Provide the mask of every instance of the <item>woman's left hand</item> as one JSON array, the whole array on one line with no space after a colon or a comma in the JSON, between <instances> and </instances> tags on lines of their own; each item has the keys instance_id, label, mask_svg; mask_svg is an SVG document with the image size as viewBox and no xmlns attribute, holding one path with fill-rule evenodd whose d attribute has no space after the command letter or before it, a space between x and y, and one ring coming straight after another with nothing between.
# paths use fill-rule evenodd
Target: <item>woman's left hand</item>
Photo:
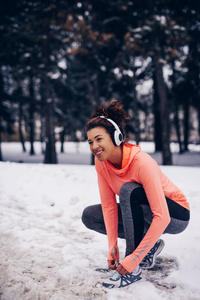
<instances>
[{"instance_id":1,"label":"woman's left hand","mask_svg":"<svg viewBox=\"0 0 200 300\"><path fill-rule=\"evenodd\" d=\"M117 270L120 275L124 275L130 273L120 264L119 264L116 270Z\"/></svg>"}]
</instances>

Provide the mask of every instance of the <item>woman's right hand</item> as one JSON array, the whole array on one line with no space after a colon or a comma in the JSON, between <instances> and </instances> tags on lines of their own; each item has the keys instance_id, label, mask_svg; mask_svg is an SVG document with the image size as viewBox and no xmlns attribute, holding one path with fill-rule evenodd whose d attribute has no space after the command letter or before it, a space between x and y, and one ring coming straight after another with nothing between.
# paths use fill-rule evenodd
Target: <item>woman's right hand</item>
<instances>
[{"instance_id":1,"label":"woman's right hand","mask_svg":"<svg viewBox=\"0 0 200 300\"><path fill-rule=\"evenodd\" d=\"M117 255L117 251L116 247L113 247L112 252L111 250L111 254L113 258L113 260L108 260L108 267L111 269L115 270L117 268L116 264L118 263Z\"/></svg>"}]
</instances>

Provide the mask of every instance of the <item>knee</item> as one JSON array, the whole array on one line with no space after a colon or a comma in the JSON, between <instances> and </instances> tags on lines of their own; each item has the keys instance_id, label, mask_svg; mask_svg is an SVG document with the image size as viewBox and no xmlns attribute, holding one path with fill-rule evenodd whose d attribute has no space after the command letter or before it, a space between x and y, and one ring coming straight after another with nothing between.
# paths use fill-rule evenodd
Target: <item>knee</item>
<instances>
[{"instance_id":1,"label":"knee","mask_svg":"<svg viewBox=\"0 0 200 300\"><path fill-rule=\"evenodd\" d=\"M89 207L87 207L83 210L82 217L83 218L81 218L84 225L88 228L90 228L91 219L91 215Z\"/></svg>"},{"instance_id":2,"label":"knee","mask_svg":"<svg viewBox=\"0 0 200 300\"><path fill-rule=\"evenodd\" d=\"M136 182L128 182L124 184L123 184L120 189L119 196L120 202L121 202L128 197L129 199L133 191L137 188L141 188L142 186L142 185Z\"/></svg>"}]
</instances>

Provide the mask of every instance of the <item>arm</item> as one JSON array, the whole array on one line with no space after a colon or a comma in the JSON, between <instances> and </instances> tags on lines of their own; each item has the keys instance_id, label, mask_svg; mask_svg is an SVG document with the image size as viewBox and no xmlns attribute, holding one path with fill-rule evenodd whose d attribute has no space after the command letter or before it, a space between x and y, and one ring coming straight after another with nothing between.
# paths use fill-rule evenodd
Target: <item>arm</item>
<instances>
[{"instance_id":1,"label":"arm","mask_svg":"<svg viewBox=\"0 0 200 300\"><path fill-rule=\"evenodd\" d=\"M111 253L114 246L117 250L117 259L119 262L119 253L117 244L118 232L118 209L115 195L114 193L105 179L100 173L96 173L98 174L98 183L100 194L103 213L106 230L108 239L109 251L108 260L113 260L113 256Z\"/></svg>"},{"instance_id":2,"label":"arm","mask_svg":"<svg viewBox=\"0 0 200 300\"><path fill-rule=\"evenodd\" d=\"M146 154L140 152L137 156L135 164L137 181L142 184L146 194L151 210L153 214L153 219L149 229L142 240L138 246L131 255L127 256L121 263L124 268L129 272L136 268L145 256L153 246L162 234L169 223L170 219L168 208L162 187L159 175L159 168L156 162L150 157Z\"/></svg>"}]
</instances>

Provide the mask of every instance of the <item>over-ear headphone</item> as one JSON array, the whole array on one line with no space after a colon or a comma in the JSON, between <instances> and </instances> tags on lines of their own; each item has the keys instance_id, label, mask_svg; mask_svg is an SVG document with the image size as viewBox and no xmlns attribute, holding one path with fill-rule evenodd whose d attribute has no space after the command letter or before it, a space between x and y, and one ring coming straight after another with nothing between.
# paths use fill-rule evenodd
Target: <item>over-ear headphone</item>
<instances>
[{"instance_id":1,"label":"over-ear headphone","mask_svg":"<svg viewBox=\"0 0 200 300\"><path fill-rule=\"evenodd\" d=\"M110 119L103 116L101 116L99 117L105 119L113 125L115 129L112 136L111 137L113 142L115 146L119 146L122 143L123 139L123 135L118 126L114 121Z\"/></svg>"}]
</instances>

